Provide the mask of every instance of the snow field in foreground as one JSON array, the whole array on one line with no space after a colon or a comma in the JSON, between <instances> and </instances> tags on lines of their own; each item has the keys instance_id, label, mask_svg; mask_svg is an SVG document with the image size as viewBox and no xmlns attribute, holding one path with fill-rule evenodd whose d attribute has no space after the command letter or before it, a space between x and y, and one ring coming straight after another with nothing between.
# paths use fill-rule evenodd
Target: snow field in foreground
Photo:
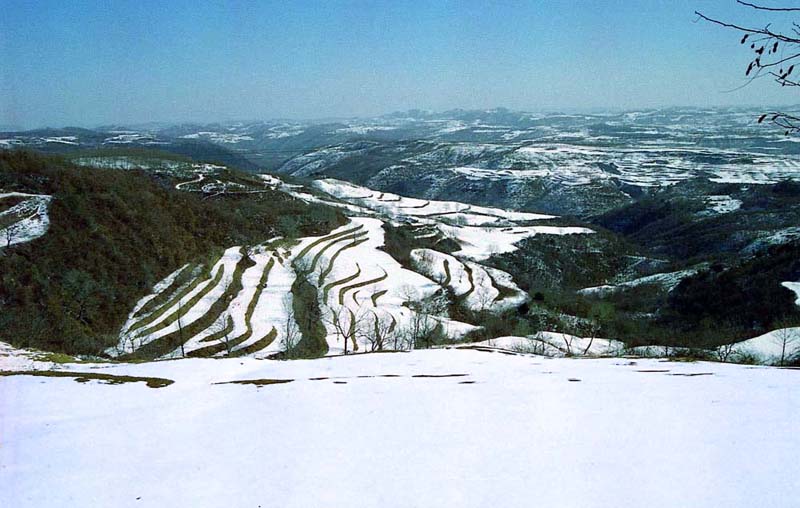
<instances>
[{"instance_id":1,"label":"snow field in foreground","mask_svg":"<svg viewBox=\"0 0 800 508\"><path fill-rule=\"evenodd\" d=\"M170 378L176 383L156 390L139 383L116 385L77 383L68 378L0 377L0 391L3 395L3 445L0 449L0 505L21 508L46 506L231 507L476 507L715 507L796 507L797 456L800 451L798 371L722 364L616 359L554 359L460 350L437 350L285 362L248 359L202 359L104 366L68 365L69 370ZM293 379L291 383L263 386L211 383L262 378ZM411 377L464 374L458 377Z\"/></svg>"}]
</instances>

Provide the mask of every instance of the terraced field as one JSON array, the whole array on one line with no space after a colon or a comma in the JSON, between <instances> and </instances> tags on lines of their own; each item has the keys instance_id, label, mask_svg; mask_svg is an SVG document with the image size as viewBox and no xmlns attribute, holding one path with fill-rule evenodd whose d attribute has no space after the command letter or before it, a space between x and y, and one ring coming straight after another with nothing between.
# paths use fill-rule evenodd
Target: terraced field
<instances>
[{"instance_id":1,"label":"terraced field","mask_svg":"<svg viewBox=\"0 0 800 508\"><path fill-rule=\"evenodd\" d=\"M525 302L527 298L524 292L517 287L508 273L470 261L462 261L453 256L430 249L417 249L410 253L418 270L451 291L468 309L481 311L486 310L501 310L520 305Z\"/></svg>"},{"instance_id":2,"label":"terraced field","mask_svg":"<svg viewBox=\"0 0 800 508\"><path fill-rule=\"evenodd\" d=\"M269 276L277 261L272 255L258 251L247 252L239 246L227 250L207 274L203 275L200 267L183 267L156 286L154 294L144 298L139 304L121 333L120 342L112 353L119 355L131 355L145 357L212 356L223 352L231 354L244 349L255 353L270 345L276 323L268 327L261 321L254 322L254 313L269 281ZM177 283L182 273L189 273L189 280L182 285ZM262 346L256 350L254 343Z\"/></svg>"},{"instance_id":3,"label":"terraced field","mask_svg":"<svg viewBox=\"0 0 800 508\"><path fill-rule=\"evenodd\" d=\"M568 228L537 224L553 217L445 202L415 200L330 180L316 183L325 194L310 193L272 177L264 183L301 199L316 200L345 209L352 220L325 235L290 241L277 240L264 246L232 246L210 267L195 264L183 266L161 282L137 304L121 332L118 346L110 353L125 357L154 358L241 356L272 356L303 339L295 312L293 288L298 277L303 277L316 297L325 336L328 355L354 350L379 350L392 347L412 347L416 337L436 331L456 340L478 327L472 324L449 320L445 306L426 303L454 297L454 303L475 310L499 311L523 304L527 298L507 273L482 265L479 261L497 253L513 250L520 239L536 234L591 233L583 228ZM412 250L413 267L404 267L384 249L384 222L397 220L412 226L414 238L434 246L444 242L461 249L449 255L429 248ZM202 186L208 179L202 174L179 185Z\"/></svg>"}]
</instances>

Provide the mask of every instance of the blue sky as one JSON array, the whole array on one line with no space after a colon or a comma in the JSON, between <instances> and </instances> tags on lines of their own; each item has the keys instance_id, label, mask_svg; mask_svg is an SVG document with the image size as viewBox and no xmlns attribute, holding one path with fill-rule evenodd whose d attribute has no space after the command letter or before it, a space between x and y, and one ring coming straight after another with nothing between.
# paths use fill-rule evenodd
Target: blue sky
<instances>
[{"instance_id":1,"label":"blue sky","mask_svg":"<svg viewBox=\"0 0 800 508\"><path fill-rule=\"evenodd\" d=\"M26 127L145 122L367 116L414 108L434 109L503 107L536 111L634 108L677 105L795 104L793 93L764 80L730 93L741 84L748 54L738 44L738 34L695 21L694 9L735 21L763 23L764 17L729 0L598 0L506 2L474 1L386 2L328 1L255 2L233 1L197 4L181 1L81 2L3 0L0 21L0 124Z\"/></svg>"}]
</instances>

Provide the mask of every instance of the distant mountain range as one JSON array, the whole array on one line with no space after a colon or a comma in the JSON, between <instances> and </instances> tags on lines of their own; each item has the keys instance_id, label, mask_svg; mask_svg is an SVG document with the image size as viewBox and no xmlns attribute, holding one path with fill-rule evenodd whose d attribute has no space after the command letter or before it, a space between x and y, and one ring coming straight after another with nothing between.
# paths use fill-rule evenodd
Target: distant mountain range
<instances>
[{"instance_id":1,"label":"distant mountain range","mask_svg":"<svg viewBox=\"0 0 800 508\"><path fill-rule=\"evenodd\" d=\"M333 122L264 121L199 124L151 124L135 126L108 126L96 129L66 128L0 133L0 148L31 148L41 152L73 154L135 149L157 150L252 172L272 171L303 177L334 177L378 189L428 199L456 200L481 205L590 217L630 203L654 189L694 180L716 183L759 184L800 178L800 142L756 121L761 110L753 108L677 108L597 114L537 114L499 109L485 110L454 110L441 113L413 110L375 118L340 120Z\"/></svg>"}]
</instances>

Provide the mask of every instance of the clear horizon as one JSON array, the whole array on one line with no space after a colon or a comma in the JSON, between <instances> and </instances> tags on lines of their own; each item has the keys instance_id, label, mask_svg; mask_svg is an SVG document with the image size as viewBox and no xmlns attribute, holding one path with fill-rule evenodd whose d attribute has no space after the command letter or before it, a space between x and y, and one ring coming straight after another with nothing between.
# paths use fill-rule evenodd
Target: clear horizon
<instances>
[{"instance_id":1,"label":"clear horizon","mask_svg":"<svg viewBox=\"0 0 800 508\"><path fill-rule=\"evenodd\" d=\"M88 125L65 124L61 125L40 125L15 129L13 125L0 124L0 131L11 132L21 132L48 129L56 129L79 128L93 130L110 127L130 128L150 124L161 124L165 126L188 125L194 124L200 126L216 124L287 122L318 124L333 123L351 120L368 120L401 113L417 110L436 115L443 115L451 111L487 111L499 109L506 109L510 111L529 114L555 115L562 114L584 114L591 115L618 114L637 111L680 109L701 109L706 108L715 110L734 109L746 110L751 109L759 111L765 108L779 107L791 111L800 108L800 102L791 104L766 104L762 105L748 104L737 105L733 104L723 104L711 106L691 105L670 105L645 108L618 109L612 108L586 108L550 110L527 110L507 108L500 106L492 108L476 108L472 109L455 107L447 110L431 110L420 108L411 108L404 110L391 111L380 114L368 116L348 116L309 118L272 117L258 118L234 118L223 120L215 119L183 120L179 119L157 120L141 122L113 122Z\"/></svg>"},{"instance_id":2,"label":"clear horizon","mask_svg":"<svg viewBox=\"0 0 800 508\"><path fill-rule=\"evenodd\" d=\"M151 123L205 123L270 119L314 120L375 117L397 111L505 108L533 112L576 111L616 111L672 107L780 106L798 103L793 93L767 80L757 80L742 88L748 54L738 45L739 34L696 20L695 10L727 20L759 26L787 17L755 12L730 0L676 1L649 0L632 9L628 1L601 1L579 9L573 2L509 3L488 7L482 2L446 2L429 5L415 3L219 2L198 7L188 2L157 3L81 2L79 8L48 0L34 5L11 1L0 21L0 126L24 129L71 126L86 127Z\"/></svg>"}]
</instances>

